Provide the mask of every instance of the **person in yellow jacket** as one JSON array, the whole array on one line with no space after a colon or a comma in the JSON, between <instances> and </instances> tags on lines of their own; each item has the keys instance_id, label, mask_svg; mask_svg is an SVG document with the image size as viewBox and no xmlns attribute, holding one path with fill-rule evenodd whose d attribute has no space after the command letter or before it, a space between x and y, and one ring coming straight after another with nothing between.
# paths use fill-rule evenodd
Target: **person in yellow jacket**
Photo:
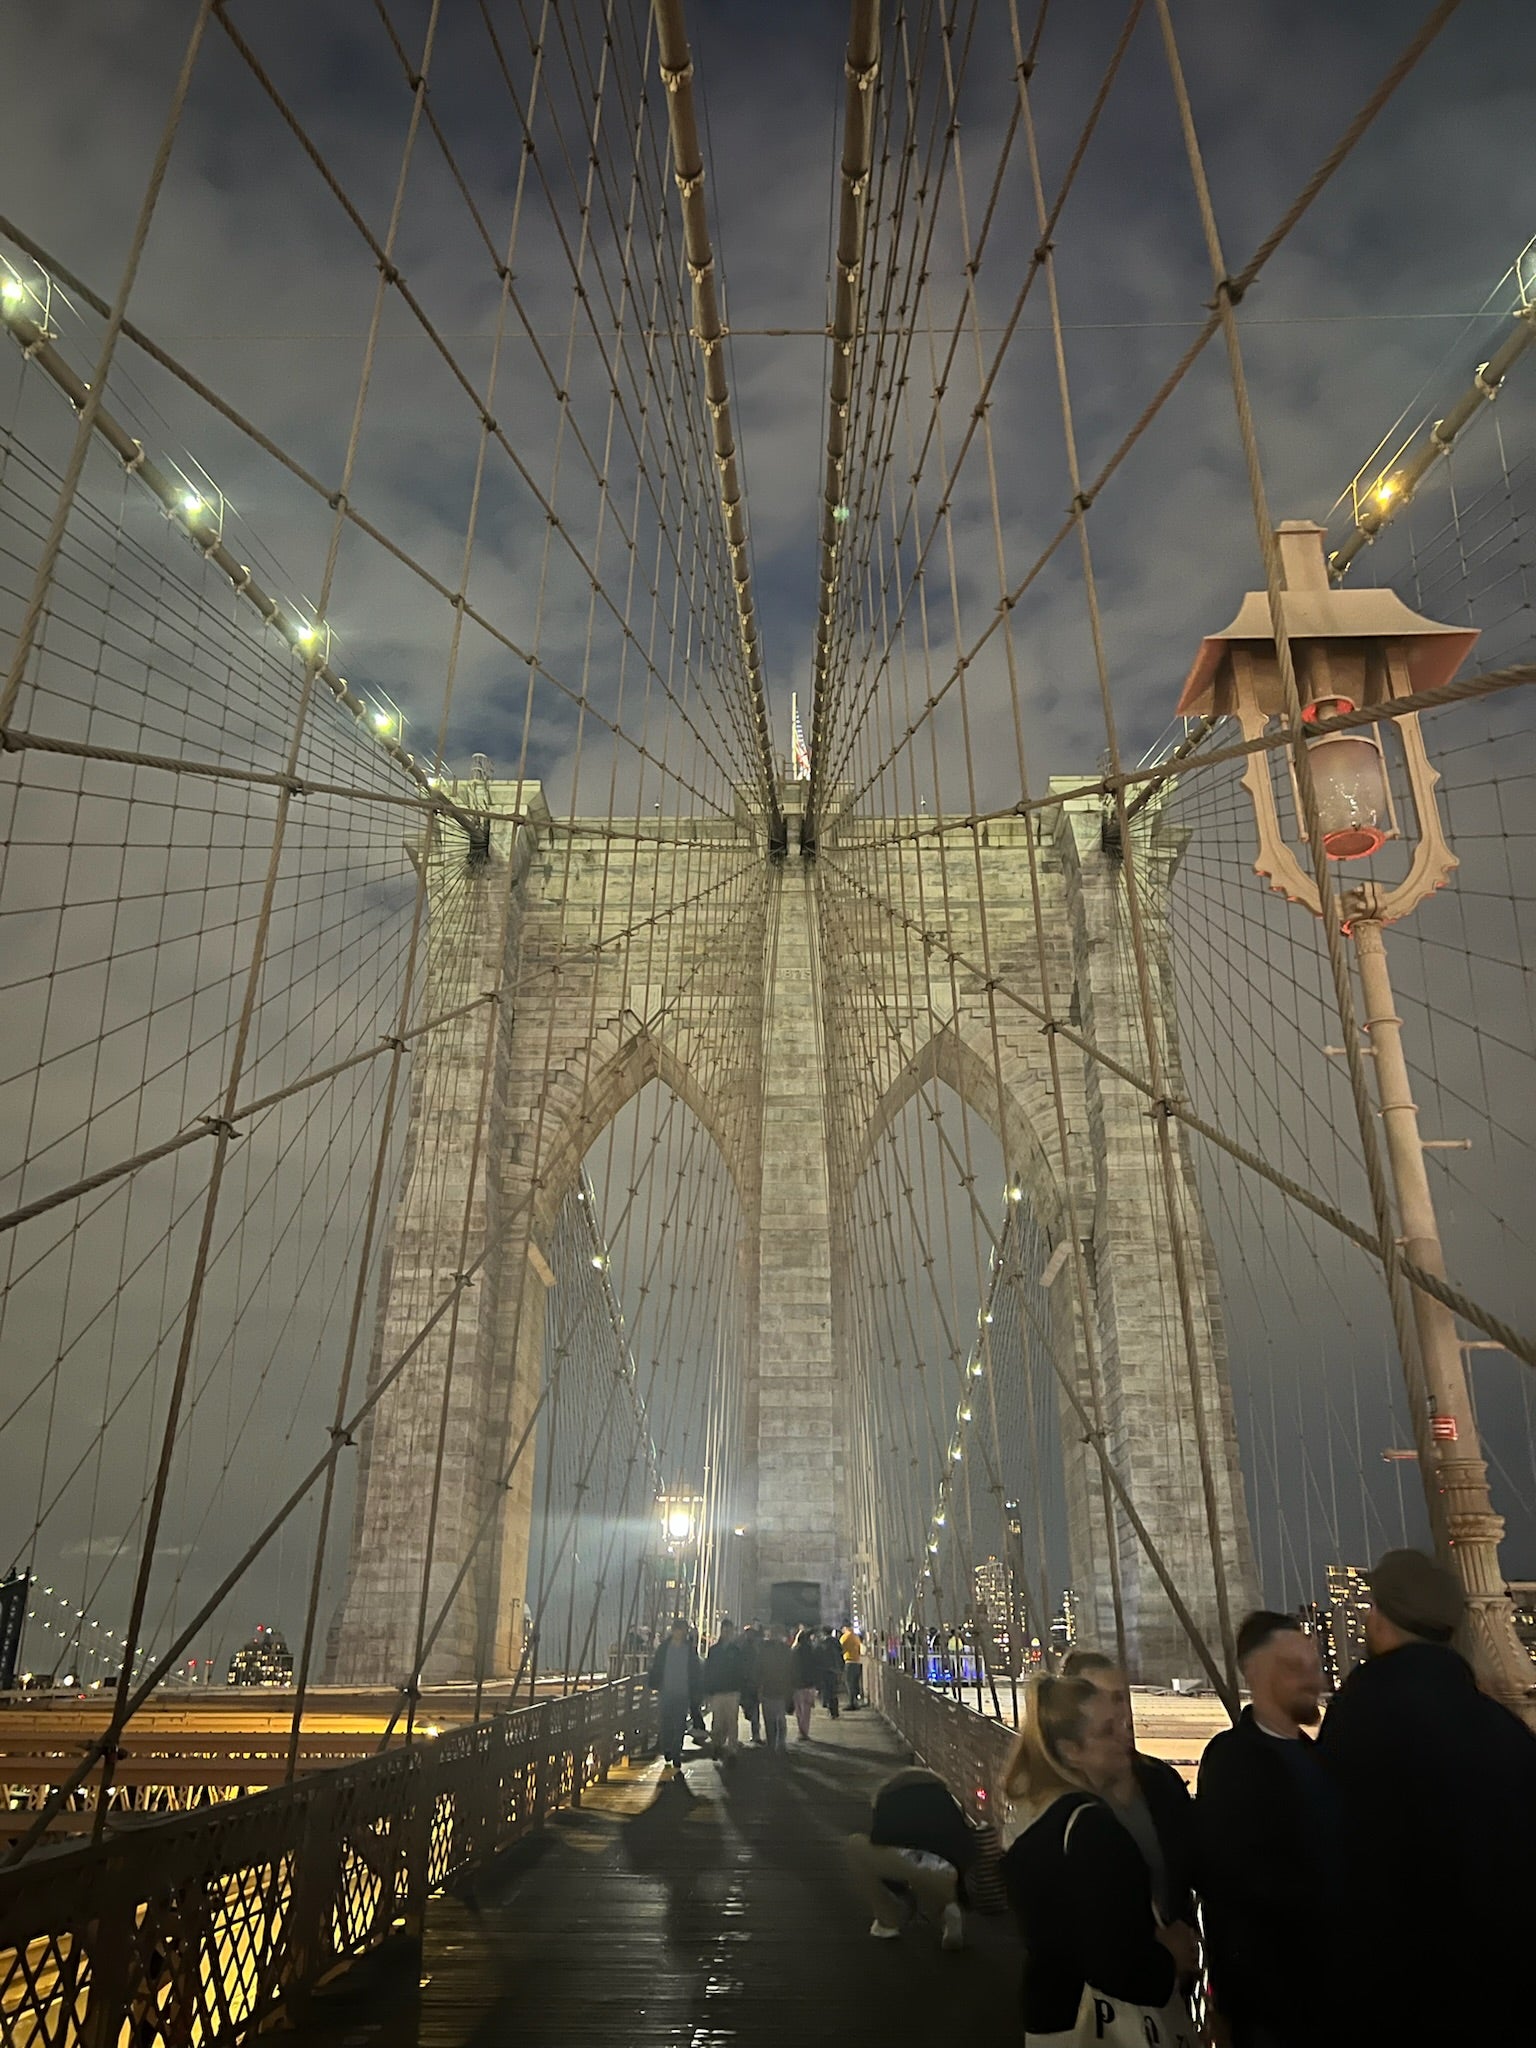
<instances>
[{"instance_id":1,"label":"person in yellow jacket","mask_svg":"<svg viewBox=\"0 0 1536 2048\"><path fill-rule=\"evenodd\" d=\"M849 1711L863 1704L863 1663L864 1647L862 1638L849 1620L844 1620L839 1639L844 1662L844 1669Z\"/></svg>"}]
</instances>

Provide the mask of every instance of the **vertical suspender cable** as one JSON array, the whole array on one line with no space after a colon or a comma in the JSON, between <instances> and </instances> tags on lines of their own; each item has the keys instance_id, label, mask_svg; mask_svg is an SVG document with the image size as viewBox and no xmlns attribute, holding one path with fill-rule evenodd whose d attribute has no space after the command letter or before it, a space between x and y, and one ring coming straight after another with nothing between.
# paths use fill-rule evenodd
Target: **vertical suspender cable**
<instances>
[{"instance_id":1,"label":"vertical suspender cable","mask_svg":"<svg viewBox=\"0 0 1536 2048\"><path fill-rule=\"evenodd\" d=\"M758 742L760 789L771 851L783 852L787 832L780 804L766 704L746 523L724 359L725 330L720 315L714 260L703 193L704 167L692 92L693 66L681 0L653 0L660 72L666 90L676 180L682 199L686 258L693 292L694 334L704 359L706 399L711 416L722 513L733 573L743 668L752 726Z\"/></svg>"}]
</instances>

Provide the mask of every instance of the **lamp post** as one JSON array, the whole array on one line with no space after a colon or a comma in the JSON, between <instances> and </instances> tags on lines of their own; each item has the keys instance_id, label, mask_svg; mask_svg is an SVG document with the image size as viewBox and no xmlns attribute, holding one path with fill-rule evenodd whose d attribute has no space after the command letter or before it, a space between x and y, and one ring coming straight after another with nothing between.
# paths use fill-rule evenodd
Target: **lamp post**
<instances>
[{"instance_id":1,"label":"lamp post","mask_svg":"<svg viewBox=\"0 0 1536 2048\"><path fill-rule=\"evenodd\" d=\"M1411 808L1411 849L1405 872L1394 886L1371 879L1326 895L1287 840L1277 798L1278 748L1254 752L1242 780L1252 799L1259 837L1255 870L1276 890L1321 918L1337 904L1353 948L1403 1255L1423 1272L1444 1279L1445 1262L1387 962L1383 931L1446 883L1456 866L1433 793L1440 778L1428 759L1417 713L1390 718ZM1409 1286L1417 1357L1402 1358L1436 1549L1459 1575L1468 1600L1468 1643L1486 1687L1511 1705L1527 1702L1536 1674L1515 1630L1513 1607L1498 1559L1504 1521L1493 1510L1454 1313L1436 1297ZM1333 589L1319 526L1298 520L1277 528L1284 615L1304 727L1431 689L1450 680L1479 635L1422 618L1389 591ZM1331 864L1365 859L1403 833L1378 728L1327 730L1305 741L1322 847ZM1177 707L1186 715L1233 716L1247 740L1257 740L1287 708L1268 597L1249 592L1229 628L1204 640ZM1293 818L1304 809L1292 776Z\"/></svg>"},{"instance_id":2,"label":"lamp post","mask_svg":"<svg viewBox=\"0 0 1536 2048\"><path fill-rule=\"evenodd\" d=\"M669 1492L660 1496L657 1504L665 1563L670 1575L665 1584L672 1594L672 1612L699 1621L693 1611L697 1589L694 1570L704 1505L703 1496L690 1492Z\"/></svg>"}]
</instances>

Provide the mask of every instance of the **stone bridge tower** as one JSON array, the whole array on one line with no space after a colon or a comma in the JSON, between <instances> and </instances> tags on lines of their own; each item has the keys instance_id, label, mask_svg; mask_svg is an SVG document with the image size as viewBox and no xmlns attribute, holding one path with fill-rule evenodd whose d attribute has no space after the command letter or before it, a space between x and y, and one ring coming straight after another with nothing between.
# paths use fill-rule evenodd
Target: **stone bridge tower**
<instances>
[{"instance_id":1,"label":"stone bridge tower","mask_svg":"<svg viewBox=\"0 0 1536 2048\"><path fill-rule=\"evenodd\" d=\"M739 1203L744 1514L749 1533L745 1605L766 1615L776 1587L814 1587L829 1620L848 1610L854 1551L839 1217L879 1132L923 1080L943 1079L990 1125L1053 1244L1073 1210L1089 1249L1095 1346L1110 1452L1200 1622L1215 1640L1212 1575L1198 1475L1189 1452L1192 1392L1186 1345L1161 1272L1167 1249L1147 1178L1152 1138L1144 1098L1080 1055L1064 1083L1074 1185L1067 1202L1041 1028L1025 1011L997 1016L1002 1092L983 977L958 964L980 957L977 866L951 857L943 882L943 946L930 946L860 893L857 821L845 820L814 859L798 856L792 790L788 860L769 859L758 819L661 818L619 843L608 820L553 822L536 785L489 785L492 810L523 813L476 855L448 835L430 844L426 1011L457 1019L424 1038L412 1064L411 1127L382 1270L372 1368L375 1379L401 1358L471 1260L476 1269L374 1409L362 1439L348 1584L332 1638L331 1676L342 1683L397 1684L410 1674L429 1525L434 1529L429 1610L453 1602L424 1670L435 1679L517 1669L535 1460L511 1452L533 1430L544 1367L546 1243L586 1152L608 1122L652 1079L677 1093L721 1148ZM1052 940L1047 968L1056 1012L1135 1067L1139 1028L1126 1000L1119 868L1101 845L1098 806L1079 802L990 830L979 858L994 972L1024 991L1039 984L1023 833L1033 831ZM1199 1336L1198 1381L1214 1428L1219 1506L1233 1609L1250 1598L1252 1571L1213 1262L1190 1175L1185 1173ZM1190 1671L1193 1659L1129 1528L1115 1530L1132 1658L1150 1679ZM1110 1642L1109 1575L1099 1473L1069 1426L1066 1478L1074 1581ZM885 901L928 906L918 925L938 922L937 855L886 821ZM1150 829L1140 868L1155 908L1179 852ZM1080 1326L1061 1287L1053 1338L1087 1382ZM869 986L911 991L872 1035ZM438 1131L429 1169L416 1137L429 1117ZM501 988L494 1034L475 998ZM605 943L645 927L647 945Z\"/></svg>"}]
</instances>

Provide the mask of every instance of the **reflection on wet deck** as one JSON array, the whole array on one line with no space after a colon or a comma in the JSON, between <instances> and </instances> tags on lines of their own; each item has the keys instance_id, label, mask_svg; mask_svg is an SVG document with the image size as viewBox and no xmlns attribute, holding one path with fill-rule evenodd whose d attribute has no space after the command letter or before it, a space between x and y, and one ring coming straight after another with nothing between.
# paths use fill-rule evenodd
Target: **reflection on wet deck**
<instances>
[{"instance_id":1,"label":"reflection on wet deck","mask_svg":"<svg viewBox=\"0 0 1536 2048\"><path fill-rule=\"evenodd\" d=\"M968 1915L969 1950L942 1954L933 1930L910 1927L900 1943L876 1943L842 1866L841 1838L866 1823L871 1792L907 1755L878 1715L868 1710L832 1723L818 1711L815 1740L778 1757L750 1748L725 1772L703 1756L686 1764L686 1786L665 1783L655 1762L621 1769L478 1880L472 1894L432 1901L419 1973L347 1981L316 2000L298 2038L305 2048L475 2048L613 2044L616 2048L807 2048L819 2042L918 2042L968 2036L974 2027L1016 2032L1019 1952L1008 1924Z\"/></svg>"}]
</instances>

